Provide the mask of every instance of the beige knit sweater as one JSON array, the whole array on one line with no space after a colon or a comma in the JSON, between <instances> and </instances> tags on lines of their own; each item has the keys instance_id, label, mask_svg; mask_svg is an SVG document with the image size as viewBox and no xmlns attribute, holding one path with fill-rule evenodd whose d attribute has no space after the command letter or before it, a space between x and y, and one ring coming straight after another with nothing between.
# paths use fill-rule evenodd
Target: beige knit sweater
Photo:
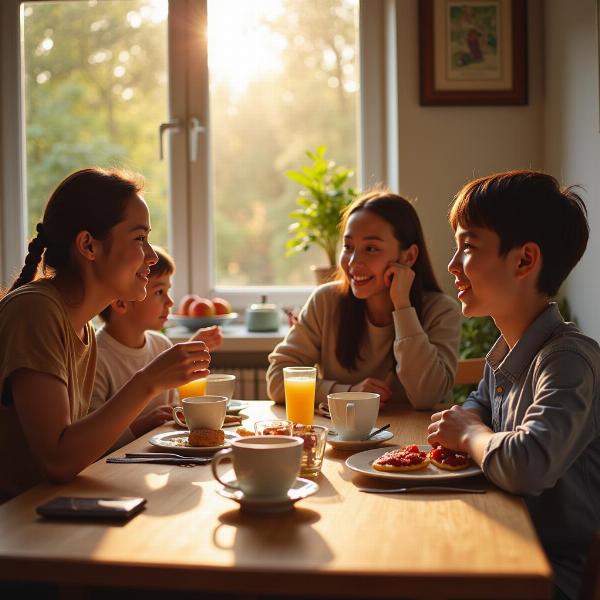
<instances>
[{"instance_id":1,"label":"beige knit sweater","mask_svg":"<svg viewBox=\"0 0 600 600\"><path fill-rule=\"evenodd\" d=\"M461 313L457 302L445 294L434 292L424 294L422 324L418 319L415 309L411 307L393 312L393 324L377 327L368 322L356 370L351 371L340 365L335 354L337 324L336 311L339 299L337 288L336 282L323 285L316 289L300 313L298 322L269 356L270 365L267 372L267 385L269 397L279 403L284 403L283 366L318 366L316 402L326 401L329 393L349 390L351 386L370 376L385 381L392 386L393 403L409 403L416 409L426 409L445 399L453 385L458 359L458 350L461 328Z\"/></svg>"}]
</instances>

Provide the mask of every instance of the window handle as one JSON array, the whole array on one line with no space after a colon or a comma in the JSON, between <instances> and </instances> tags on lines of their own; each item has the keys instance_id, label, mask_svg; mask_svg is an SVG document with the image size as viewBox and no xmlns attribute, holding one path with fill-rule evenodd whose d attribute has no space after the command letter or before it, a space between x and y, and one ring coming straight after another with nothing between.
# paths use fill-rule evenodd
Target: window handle
<instances>
[{"instance_id":1,"label":"window handle","mask_svg":"<svg viewBox=\"0 0 600 600\"><path fill-rule=\"evenodd\" d=\"M175 118L174 120L167 122L161 123L159 127L159 160L163 160L164 153L163 150L163 139L165 131L172 130L176 132L179 131L180 122L178 118Z\"/></svg>"},{"instance_id":2,"label":"window handle","mask_svg":"<svg viewBox=\"0 0 600 600\"><path fill-rule=\"evenodd\" d=\"M190 158L191 162L196 162L198 155L198 143L200 134L205 132L205 127L201 123L200 119L196 117L192 117L189 121L189 130L190 152Z\"/></svg>"}]
</instances>

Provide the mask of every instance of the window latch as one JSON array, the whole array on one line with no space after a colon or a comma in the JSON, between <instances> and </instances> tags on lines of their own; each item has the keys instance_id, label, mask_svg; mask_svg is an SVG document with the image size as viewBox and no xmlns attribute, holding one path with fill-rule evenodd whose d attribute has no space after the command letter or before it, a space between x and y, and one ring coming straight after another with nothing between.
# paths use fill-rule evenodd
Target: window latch
<instances>
[{"instance_id":1,"label":"window latch","mask_svg":"<svg viewBox=\"0 0 600 600\"><path fill-rule=\"evenodd\" d=\"M196 162L198 155L198 143L200 134L205 132L205 127L201 123L200 119L196 117L192 117L189 121L189 131L190 153L190 158L191 162Z\"/></svg>"},{"instance_id":2,"label":"window latch","mask_svg":"<svg viewBox=\"0 0 600 600\"><path fill-rule=\"evenodd\" d=\"M172 130L176 132L179 131L180 125L179 119L175 118L174 120L167 122L161 123L159 127L159 160L163 160L164 155L163 148L163 139L165 131Z\"/></svg>"}]
</instances>

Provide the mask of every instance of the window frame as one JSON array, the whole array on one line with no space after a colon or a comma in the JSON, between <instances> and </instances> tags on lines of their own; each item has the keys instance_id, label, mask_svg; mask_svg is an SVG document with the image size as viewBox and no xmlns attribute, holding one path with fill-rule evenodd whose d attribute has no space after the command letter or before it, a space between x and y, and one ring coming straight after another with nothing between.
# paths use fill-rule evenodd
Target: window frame
<instances>
[{"instance_id":1,"label":"window frame","mask_svg":"<svg viewBox=\"0 0 600 600\"><path fill-rule=\"evenodd\" d=\"M216 287L212 252L213 244L209 141L210 137L207 54L202 32L207 16L207 0L169 0L168 35L169 58L168 62L169 120L179 120L179 129L170 131L164 142L168 145L170 214L169 245L177 264L173 292L176 300L186 293L194 292L209 296L220 295L228 297L235 308L242 308L266 294L272 302L289 306L301 306L315 287L252 286L233 288ZM397 64L396 56L397 0L359 0L360 91L358 139L360 162L358 166L358 188L384 182L392 189L398 189ZM27 236L24 133L21 99L23 91L21 77L20 7L22 0L4 0L0 5L0 48L2 59L0 66L0 90L17 90L17 93L0 94L0 165L0 230L1 236L0 281L7 286L22 266L26 252ZM191 163L188 133L192 118L198 118L205 129L198 139L198 159ZM193 33L187 25L195 20L201 25Z\"/></svg>"}]
</instances>

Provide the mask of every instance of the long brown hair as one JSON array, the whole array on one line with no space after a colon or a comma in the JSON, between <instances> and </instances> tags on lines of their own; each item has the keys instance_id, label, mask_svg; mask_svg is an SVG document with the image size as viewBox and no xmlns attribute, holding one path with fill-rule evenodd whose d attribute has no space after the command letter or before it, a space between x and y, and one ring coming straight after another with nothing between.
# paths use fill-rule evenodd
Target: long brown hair
<instances>
[{"instance_id":1,"label":"long brown hair","mask_svg":"<svg viewBox=\"0 0 600 600\"><path fill-rule=\"evenodd\" d=\"M109 171L98 168L87 168L75 172L64 179L53 192L46 206L42 221L36 225L36 236L30 240L24 266L9 291L35 280L41 263L43 276L63 275L76 280L79 276L78 270L72 256L72 245L78 233L85 230L98 240L108 240L111 228L123 219L128 200L143 189L143 181L140 176L113 170Z\"/></svg>"},{"instance_id":2,"label":"long brown hair","mask_svg":"<svg viewBox=\"0 0 600 600\"><path fill-rule=\"evenodd\" d=\"M386 190L374 190L366 193L357 199L345 210L340 223L340 230L343 236L350 216L361 210L366 210L376 215L391 225L396 239L402 249L406 249L413 244L417 245L419 251L416 261L412 267L415 276L409 295L410 301L421 321L422 316L423 294L427 291L441 292L432 268L418 215L410 202L402 197ZM360 357L360 347L366 328L366 301L355 297L351 289L349 280L342 269L338 268L337 279L339 283L340 299L338 311L338 326L336 348L336 356L341 365L350 370L355 370L357 361Z\"/></svg>"}]
</instances>

